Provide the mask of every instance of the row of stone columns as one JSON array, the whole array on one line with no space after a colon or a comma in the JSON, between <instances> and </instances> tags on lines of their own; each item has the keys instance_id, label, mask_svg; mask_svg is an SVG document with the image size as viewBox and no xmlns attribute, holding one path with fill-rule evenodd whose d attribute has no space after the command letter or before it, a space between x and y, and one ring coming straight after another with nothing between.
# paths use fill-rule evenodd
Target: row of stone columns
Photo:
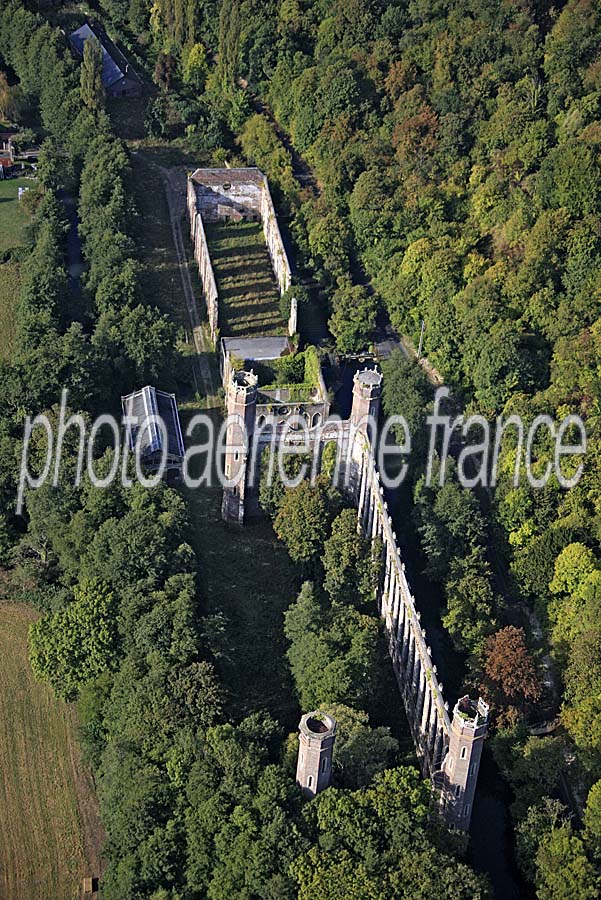
<instances>
[{"instance_id":1,"label":"row of stone columns","mask_svg":"<svg viewBox=\"0 0 601 900\"><path fill-rule=\"evenodd\" d=\"M382 573L378 587L378 602L381 614L385 621L389 642L389 648L419 755L425 759L429 774L439 767L444 753L446 733L442 701L432 683L432 674L436 669L425 659L418 616L412 606L398 549L386 533L384 526L386 506L373 458L366 450L362 455L361 469L357 501L359 529L373 541L378 537L383 538ZM421 637L416 637L417 629Z\"/></svg>"}]
</instances>

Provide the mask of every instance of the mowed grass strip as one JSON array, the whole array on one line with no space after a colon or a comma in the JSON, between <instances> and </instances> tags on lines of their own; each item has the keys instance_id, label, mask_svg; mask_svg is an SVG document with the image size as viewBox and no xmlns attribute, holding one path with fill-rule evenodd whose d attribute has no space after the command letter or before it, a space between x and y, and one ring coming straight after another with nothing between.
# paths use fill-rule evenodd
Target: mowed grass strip
<instances>
[{"instance_id":1,"label":"mowed grass strip","mask_svg":"<svg viewBox=\"0 0 601 900\"><path fill-rule=\"evenodd\" d=\"M72 708L55 698L50 688L37 682L32 674L28 658L27 641L28 626L38 614L21 605L0 602L0 867L0 897L4 900L69 900L78 897L84 875L97 873L98 860L92 848L98 845L98 835L84 834L80 812L82 807L88 824L96 818L89 810L94 803L90 795L88 782L82 772L76 738L76 724Z\"/></svg>"},{"instance_id":2,"label":"mowed grass strip","mask_svg":"<svg viewBox=\"0 0 601 900\"><path fill-rule=\"evenodd\" d=\"M29 217L18 201L18 187L30 188L36 184L32 179L20 178L0 180L0 253L25 244L25 230Z\"/></svg>"},{"instance_id":3,"label":"mowed grass strip","mask_svg":"<svg viewBox=\"0 0 601 900\"><path fill-rule=\"evenodd\" d=\"M199 582L205 614L225 616L227 637L216 659L219 676L227 691L227 714L235 721L255 710L267 710L289 731L296 729L299 713L293 682L286 658L287 641L284 635L284 612L297 596L301 584L284 545L278 540L268 519L250 519L242 529L228 527L221 517L222 488L204 486L186 491L192 526L190 540L199 558ZM191 475L198 478L204 470L205 459L199 455L191 461ZM193 440L206 444L208 434L197 427ZM221 425L220 415L215 410L212 414L216 433ZM185 410L183 424L185 429L193 410Z\"/></svg>"},{"instance_id":4,"label":"mowed grass strip","mask_svg":"<svg viewBox=\"0 0 601 900\"><path fill-rule=\"evenodd\" d=\"M189 321L173 239L164 185L156 170L139 155L133 155L131 160L134 176L133 189L138 215L136 237L142 267L141 278L141 291L147 302L157 306L167 313L179 324L189 329Z\"/></svg>"},{"instance_id":5,"label":"mowed grass strip","mask_svg":"<svg viewBox=\"0 0 601 900\"><path fill-rule=\"evenodd\" d=\"M225 336L258 336L286 334L287 324L282 318L279 308L279 293L261 223L244 222L206 225L207 242L217 284L220 305L219 314L221 334Z\"/></svg>"},{"instance_id":6,"label":"mowed grass strip","mask_svg":"<svg viewBox=\"0 0 601 900\"><path fill-rule=\"evenodd\" d=\"M21 287L21 275L20 264L13 262L0 263L0 359L11 362L15 351L16 329L16 310Z\"/></svg>"}]
</instances>

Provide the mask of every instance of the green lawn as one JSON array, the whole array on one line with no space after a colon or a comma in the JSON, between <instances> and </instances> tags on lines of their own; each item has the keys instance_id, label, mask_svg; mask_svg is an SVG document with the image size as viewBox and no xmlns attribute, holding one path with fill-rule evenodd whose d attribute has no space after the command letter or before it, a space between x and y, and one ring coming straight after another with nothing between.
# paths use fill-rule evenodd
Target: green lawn
<instances>
[{"instance_id":1,"label":"green lawn","mask_svg":"<svg viewBox=\"0 0 601 900\"><path fill-rule=\"evenodd\" d=\"M159 306L184 328L190 329L189 321L173 239L164 185L156 169L139 154L132 156L134 195L138 214L136 239L141 252L142 271L141 276L142 293L149 302Z\"/></svg>"},{"instance_id":2,"label":"green lawn","mask_svg":"<svg viewBox=\"0 0 601 900\"><path fill-rule=\"evenodd\" d=\"M25 228L29 219L18 201L18 187L31 187L34 183L31 179L19 178L0 181L0 255L6 251L23 245L25 241ZM14 353L15 331L15 312L21 283L20 266L17 262L12 261L5 263L0 262L0 359L9 361Z\"/></svg>"},{"instance_id":3,"label":"green lawn","mask_svg":"<svg viewBox=\"0 0 601 900\"><path fill-rule=\"evenodd\" d=\"M25 227L29 219L18 202L18 187L31 187L36 183L31 179L19 178L0 180L0 254L9 249L20 246L25 242Z\"/></svg>"},{"instance_id":4,"label":"green lawn","mask_svg":"<svg viewBox=\"0 0 601 900\"><path fill-rule=\"evenodd\" d=\"M222 336L242 336L287 334L287 323L282 319L279 309L279 294L261 224L243 221L238 223L210 224L206 226L207 239L219 295L219 326Z\"/></svg>"},{"instance_id":5,"label":"green lawn","mask_svg":"<svg viewBox=\"0 0 601 900\"><path fill-rule=\"evenodd\" d=\"M35 681L28 661L27 640L28 627L38 614L24 606L0 601L0 795L0 897L12 900L72 900L78 896L84 875L99 874L99 849L102 838L91 782L81 765L76 735L77 725L72 707L55 698L50 688Z\"/></svg>"}]
</instances>

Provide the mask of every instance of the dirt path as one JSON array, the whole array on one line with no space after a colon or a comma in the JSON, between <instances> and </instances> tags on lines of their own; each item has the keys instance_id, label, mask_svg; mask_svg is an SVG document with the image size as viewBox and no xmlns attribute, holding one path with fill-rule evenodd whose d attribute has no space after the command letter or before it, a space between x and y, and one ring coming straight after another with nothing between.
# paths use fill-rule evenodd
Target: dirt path
<instances>
[{"instance_id":1,"label":"dirt path","mask_svg":"<svg viewBox=\"0 0 601 900\"><path fill-rule=\"evenodd\" d=\"M179 274L195 348L204 393L207 399L207 406L216 405L217 389L208 358L215 351L204 331L200 318L197 301L192 284L182 229L182 224L186 215L186 173L184 167L166 168L149 159L141 150L132 150L132 155L139 155L146 163L158 172L163 183L169 214L173 242L176 253Z\"/></svg>"},{"instance_id":2,"label":"dirt path","mask_svg":"<svg viewBox=\"0 0 601 900\"><path fill-rule=\"evenodd\" d=\"M166 196L169 210L173 239L178 261L178 266L199 364L202 379L207 398L215 398L216 390L207 356L213 350L206 337L200 322L196 298L193 289L186 254L181 224L186 214L186 187L185 174L178 170L169 170L162 167L158 167L164 182Z\"/></svg>"}]
</instances>

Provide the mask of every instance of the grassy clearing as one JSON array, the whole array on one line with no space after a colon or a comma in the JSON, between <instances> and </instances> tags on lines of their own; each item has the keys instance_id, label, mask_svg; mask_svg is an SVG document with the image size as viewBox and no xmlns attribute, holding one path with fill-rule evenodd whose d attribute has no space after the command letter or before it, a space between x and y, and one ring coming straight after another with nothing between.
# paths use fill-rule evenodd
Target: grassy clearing
<instances>
[{"instance_id":1,"label":"grassy clearing","mask_svg":"<svg viewBox=\"0 0 601 900\"><path fill-rule=\"evenodd\" d=\"M132 157L134 195L139 216L137 226L136 240L141 252L142 272L141 280L142 292L147 301L160 307L184 328L190 329L185 299L182 287L163 182L157 170L138 154Z\"/></svg>"},{"instance_id":2,"label":"grassy clearing","mask_svg":"<svg viewBox=\"0 0 601 900\"><path fill-rule=\"evenodd\" d=\"M286 334L287 326L279 312L279 294L261 224L252 222L209 224L206 228L209 251L214 270L220 300L219 321L221 334L225 336L245 336L279 334Z\"/></svg>"},{"instance_id":3,"label":"grassy clearing","mask_svg":"<svg viewBox=\"0 0 601 900\"><path fill-rule=\"evenodd\" d=\"M25 231L29 217L18 202L18 187L31 187L33 183L31 179L19 178L0 181L0 254L25 244ZM10 361L14 353L15 345L15 312L21 284L20 265L16 262L0 263L0 359Z\"/></svg>"},{"instance_id":4,"label":"grassy clearing","mask_svg":"<svg viewBox=\"0 0 601 900\"><path fill-rule=\"evenodd\" d=\"M16 308L21 285L21 278L20 267L18 263L11 262L0 264L0 359L10 362L15 350L15 334L16 328L15 324Z\"/></svg>"},{"instance_id":5,"label":"grassy clearing","mask_svg":"<svg viewBox=\"0 0 601 900\"><path fill-rule=\"evenodd\" d=\"M0 180L0 253L16 247L21 246L25 243L25 228L29 219L18 200L18 187L31 187L35 183L30 179L20 178Z\"/></svg>"},{"instance_id":6,"label":"grassy clearing","mask_svg":"<svg viewBox=\"0 0 601 900\"><path fill-rule=\"evenodd\" d=\"M68 900L78 896L82 878L87 874L98 874L99 859L98 852L101 836L91 786L81 766L76 738L76 724L72 708L55 698L50 688L34 681L27 656L27 629L37 614L24 606L0 602L0 788L0 897L12 900Z\"/></svg>"},{"instance_id":7,"label":"grassy clearing","mask_svg":"<svg viewBox=\"0 0 601 900\"><path fill-rule=\"evenodd\" d=\"M228 714L235 720L256 709L267 710L290 731L296 728L299 713L294 688L285 655L287 645L283 632L283 613L299 592L298 579L283 544L278 541L268 520L249 521L243 529L228 527L221 519L221 488L201 488L186 491L194 529L190 539L199 558L199 578L206 614L222 613L226 618L227 643L218 659L219 674L228 692ZM204 443L206 436L195 432L195 439ZM215 425L219 427L220 417L214 412ZM188 410L183 423L187 422Z\"/></svg>"}]
</instances>

